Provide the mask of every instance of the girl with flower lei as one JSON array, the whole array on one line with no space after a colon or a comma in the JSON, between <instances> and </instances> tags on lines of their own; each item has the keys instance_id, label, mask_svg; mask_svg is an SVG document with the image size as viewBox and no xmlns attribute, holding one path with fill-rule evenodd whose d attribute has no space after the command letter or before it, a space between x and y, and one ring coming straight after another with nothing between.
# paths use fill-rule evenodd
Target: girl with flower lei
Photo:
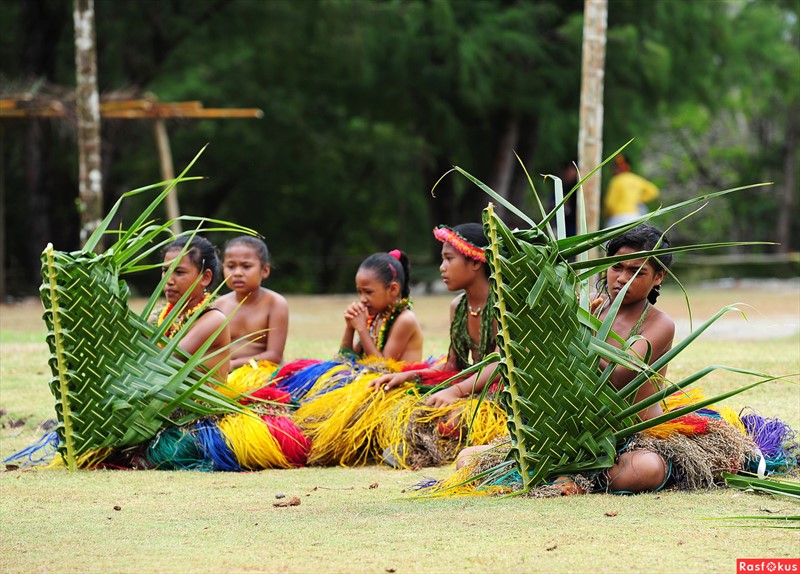
<instances>
[{"instance_id":1,"label":"girl with flower lei","mask_svg":"<svg viewBox=\"0 0 800 574\"><path fill-rule=\"evenodd\" d=\"M229 352L224 352L214 355L214 352L226 347L230 344L230 334L222 312L211 306L212 298L208 291L219 273L220 264L214 246L207 240L199 236L178 238L165 248L162 274L170 273L163 288L167 304L160 314L157 322L159 326L164 322L187 291L191 291L182 308L166 331L166 337L171 338L182 332L184 327L193 315L199 315L188 330L182 333L179 348L190 355L198 351L202 345L223 326L206 352L209 357L203 364L208 370L216 366L215 378L224 381L227 377L229 366ZM177 257L181 260L170 270Z\"/></svg>"},{"instance_id":2,"label":"girl with flower lei","mask_svg":"<svg viewBox=\"0 0 800 574\"><path fill-rule=\"evenodd\" d=\"M366 258L359 267L355 280L359 298L344 310L345 328L340 351L341 355L372 356L392 359L409 363L419 362L422 357L423 336L419 323L411 308L409 263L406 254L396 249L388 253L375 253Z\"/></svg>"},{"instance_id":3,"label":"girl with flower lei","mask_svg":"<svg viewBox=\"0 0 800 574\"><path fill-rule=\"evenodd\" d=\"M495 350L496 325L491 310L489 275L483 248L488 244L481 225L476 223L468 223L452 227L441 225L434 229L434 235L442 244L440 272L444 283L450 291L464 291L452 301L450 311L450 348L447 362L431 369L404 372L385 375L369 383L373 388L388 390L408 382L435 377L434 371L445 371L454 372L462 370ZM427 406L442 407L447 406L461 399L480 394L487 383L493 379L494 368L486 368L479 377L473 375L431 395L427 401Z\"/></svg>"}]
</instances>

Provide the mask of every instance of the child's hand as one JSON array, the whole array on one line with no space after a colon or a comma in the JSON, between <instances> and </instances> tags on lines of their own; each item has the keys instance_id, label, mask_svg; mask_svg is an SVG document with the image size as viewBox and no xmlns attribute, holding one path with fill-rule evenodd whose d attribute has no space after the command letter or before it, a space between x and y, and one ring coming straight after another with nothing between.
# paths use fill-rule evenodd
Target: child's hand
<instances>
[{"instance_id":1,"label":"child's hand","mask_svg":"<svg viewBox=\"0 0 800 574\"><path fill-rule=\"evenodd\" d=\"M593 316L599 309L601 309L604 302L604 298L602 297L598 297L590 303L590 312Z\"/></svg>"},{"instance_id":2,"label":"child's hand","mask_svg":"<svg viewBox=\"0 0 800 574\"><path fill-rule=\"evenodd\" d=\"M383 389L385 392L414 379L417 374L411 371L406 372L384 374L374 379L368 384L368 388L373 388L377 390Z\"/></svg>"},{"instance_id":3,"label":"child's hand","mask_svg":"<svg viewBox=\"0 0 800 574\"><path fill-rule=\"evenodd\" d=\"M344 317L347 324L351 327L358 331L359 325L366 329L366 321L368 316L366 307L359 302L354 302L349 305L344 312Z\"/></svg>"},{"instance_id":4,"label":"child's hand","mask_svg":"<svg viewBox=\"0 0 800 574\"><path fill-rule=\"evenodd\" d=\"M445 407L455 402L463 397L460 390L456 384L435 393L429 397L426 403L427 406L436 407Z\"/></svg>"}]
</instances>

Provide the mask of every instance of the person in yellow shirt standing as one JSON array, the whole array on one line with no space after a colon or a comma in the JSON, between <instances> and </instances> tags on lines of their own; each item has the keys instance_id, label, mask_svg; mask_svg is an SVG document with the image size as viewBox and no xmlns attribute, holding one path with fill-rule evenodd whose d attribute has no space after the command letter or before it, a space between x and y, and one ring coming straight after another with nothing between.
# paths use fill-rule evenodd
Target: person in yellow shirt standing
<instances>
[{"instance_id":1,"label":"person in yellow shirt standing","mask_svg":"<svg viewBox=\"0 0 800 574\"><path fill-rule=\"evenodd\" d=\"M647 212L646 203L659 198L659 190L654 184L642 177L631 172L629 165L622 154L615 158L614 175L610 180L604 203L604 214L606 218L606 228L628 223Z\"/></svg>"}]
</instances>

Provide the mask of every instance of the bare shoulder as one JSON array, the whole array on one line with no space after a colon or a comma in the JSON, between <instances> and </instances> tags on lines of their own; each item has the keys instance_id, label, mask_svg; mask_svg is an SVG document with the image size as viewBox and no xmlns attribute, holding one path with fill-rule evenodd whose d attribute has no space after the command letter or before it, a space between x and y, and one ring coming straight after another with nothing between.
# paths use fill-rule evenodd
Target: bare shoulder
<instances>
[{"instance_id":1,"label":"bare shoulder","mask_svg":"<svg viewBox=\"0 0 800 574\"><path fill-rule=\"evenodd\" d=\"M465 293L461 293L452 300L450 306L451 311L454 312L462 298L466 296L466 294Z\"/></svg>"},{"instance_id":2,"label":"bare shoulder","mask_svg":"<svg viewBox=\"0 0 800 574\"><path fill-rule=\"evenodd\" d=\"M208 309L197 319L196 325L201 326L204 330L211 331L215 330L226 321L226 315L215 303L215 306Z\"/></svg>"},{"instance_id":3,"label":"bare shoulder","mask_svg":"<svg viewBox=\"0 0 800 574\"><path fill-rule=\"evenodd\" d=\"M419 322L414 312L410 309L404 309L398 316L395 322L395 325L402 325L415 328L419 328Z\"/></svg>"},{"instance_id":4,"label":"bare shoulder","mask_svg":"<svg viewBox=\"0 0 800 574\"><path fill-rule=\"evenodd\" d=\"M262 288L266 296L270 306L277 308L288 308L288 303L285 297L279 293L270 289Z\"/></svg>"},{"instance_id":5,"label":"bare shoulder","mask_svg":"<svg viewBox=\"0 0 800 574\"><path fill-rule=\"evenodd\" d=\"M645 320L644 329L649 335L654 335L664 337L670 340L674 337L675 329L675 324L672 318L665 312L655 307L651 307Z\"/></svg>"},{"instance_id":6,"label":"bare shoulder","mask_svg":"<svg viewBox=\"0 0 800 574\"><path fill-rule=\"evenodd\" d=\"M219 309L226 314L230 313L237 305L235 297L235 293L231 292L221 296L216 299L214 306Z\"/></svg>"}]
</instances>

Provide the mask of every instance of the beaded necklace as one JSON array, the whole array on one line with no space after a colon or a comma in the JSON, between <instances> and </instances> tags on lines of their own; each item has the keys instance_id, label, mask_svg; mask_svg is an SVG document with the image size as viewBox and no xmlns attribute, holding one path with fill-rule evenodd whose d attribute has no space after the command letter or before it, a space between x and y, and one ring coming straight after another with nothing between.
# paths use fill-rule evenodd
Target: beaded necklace
<instances>
[{"instance_id":1,"label":"beaded necklace","mask_svg":"<svg viewBox=\"0 0 800 574\"><path fill-rule=\"evenodd\" d=\"M410 309L412 305L410 298L404 298L399 300L393 305L382 312L368 317L367 322L368 331L378 350L382 351L385 345L388 333L399 315L406 309ZM382 320L378 328L378 319Z\"/></svg>"},{"instance_id":2,"label":"beaded necklace","mask_svg":"<svg viewBox=\"0 0 800 574\"><path fill-rule=\"evenodd\" d=\"M472 364L471 356L473 350L477 351L477 361L493 351L496 345L493 322L494 322L493 312L481 312L480 335L480 340L477 346L469 334L467 325L468 309L468 303L466 294L463 295L455 310L450 331L451 348L455 354L458 368L462 370ZM493 307L493 298L491 290L483 309L490 311Z\"/></svg>"},{"instance_id":3,"label":"beaded necklace","mask_svg":"<svg viewBox=\"0 0 800 574\"><path fill-rule=\"evenodd\" d=\"M206 293L201 301L191 308L180 314L176 318L168 328L165 333L166 337L171 339L185 325L189 318L199 310L209 304L212 298L211 293ZM158 318L157 325L160 326L174 307L174 303L168 303L166 307L161 312Z\"/></svg>"}]
</instances>

